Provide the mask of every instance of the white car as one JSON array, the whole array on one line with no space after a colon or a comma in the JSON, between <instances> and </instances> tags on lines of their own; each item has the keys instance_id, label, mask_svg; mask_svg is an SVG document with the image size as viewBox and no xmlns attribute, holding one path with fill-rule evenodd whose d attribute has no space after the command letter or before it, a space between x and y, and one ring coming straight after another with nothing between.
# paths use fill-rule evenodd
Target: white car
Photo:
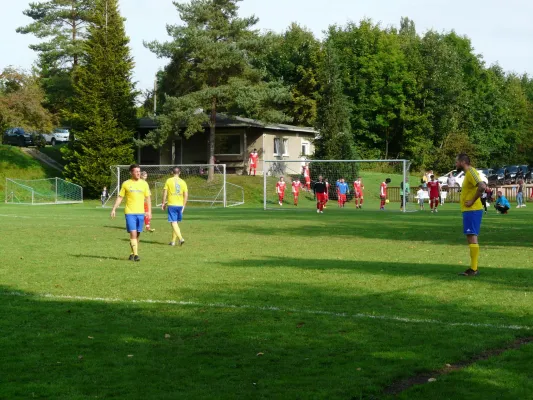
<instances>
[{"instance_id":1,"label":"white car","mask_svg":"<svg viewBox=\"0 0 533 400\"><path fill-rule=\"evenodd\" d=\"M48 134L42 134L47 144L51 144L53 146L58 143L65 143L69 141L70 139L70 133L68 129L64 129L56 128L52 133Z\"/></svg>"},{"instance_id":2,"label":"white car","mask_svg":"<svg viewBox=\"0 0 533 400\"><path fill-rule=\"evenodd\" d=\"M465 175L464 171L459 172L456 170L454 170L449 172L443 176L439 177L438 180L441 186L443 187L447 187L448 185L447 181L450 173L455 177L455 187L459 189L462 185L464 179L464 175ZM477 170L483 182L487 183L488 185L488 179L484 173L480 170Z\"/></svg>"}]
</instances>

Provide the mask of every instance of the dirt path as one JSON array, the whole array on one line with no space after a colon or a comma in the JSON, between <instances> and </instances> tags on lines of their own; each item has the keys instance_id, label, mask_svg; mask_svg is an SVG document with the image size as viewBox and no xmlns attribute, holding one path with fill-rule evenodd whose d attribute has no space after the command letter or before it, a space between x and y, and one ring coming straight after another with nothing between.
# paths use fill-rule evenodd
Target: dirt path
<instances>
[{"instance_id":1,"label":"dirt path","mask_svg":"<svg viewBox=\"0 0 533 400\"><path fill-rule=\"evenodd\" d=\"M41 152L37 149L35 148L21 147L21 149L23 152L36 159L61 172L63 172L63 166L45 154Z\"/></svg>"}]
</instances>

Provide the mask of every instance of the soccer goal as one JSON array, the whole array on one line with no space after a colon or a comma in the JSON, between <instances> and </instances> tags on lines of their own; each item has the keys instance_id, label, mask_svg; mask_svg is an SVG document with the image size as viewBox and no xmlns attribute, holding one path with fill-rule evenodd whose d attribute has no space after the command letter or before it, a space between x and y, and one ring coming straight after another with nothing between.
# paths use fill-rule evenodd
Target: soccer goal
<instances>
[{"instance_id":1,"label":"soccer goal","mask_svg":"<svg viewBox=\"0 0 533 400\"><path fill-rule=\"evenodd\" d=\"M230 207L244 204L244 189L240 186L228 182L227 177L225 164L190 164L188 165L140 165L141 171L145 171L148 175L147 180L152 193L152 204L155 206L160 206L162 202L163 191L166 180L172 176L172 168L177 167L181 169L180 177L187 183L189 194L188 201L188 205L192 206L207 207ZM118 165L111 167L112 175L110 191L110 196L104 205L111 206L113 205L120 190L122 183L130 178L129 165ZM208 172L211 167L214 171L214 175L212 180L208 180Z\"/></svg>"},{"instance_id":2,"label":"soccer goal","mask_svg":"<svg viewBox=\"0 0 533 400\"><path fill-rule=\"evenodd\" d=\"M381 205L381 185L388 177L392 180L387 186L387 197L385 209L404 211L415 210L414 205L408 206L413 201L418 188L405 185L406 180L409 176L410 160L397 160L265 160L263 167L265 172L264 176L263 201L265 210L272 209L302 209L316 208L316 197L314 193L314 186L321 175L328 184L327 207L338 207L355 209L366 208L379 210ZM338 196L337 183L343 180L347 185L345 196ZM283 177L286 185L282 202L277 189L281 177ZM292 183L300 181L298 201L295 205ZM404 196L404 185L408 194Z\"/></svg>"},{"instance_id":3,"label":"soccer goal","mask_svg":"<svg viewBox=\"0 0 533 400\"><path fill-rule=\"evenodd\" d=\"M5 194L5 202L11 204L47 205L52 204L62 204L83 203L83 187L64 180L60 178L56 178L29 180L11 179L6 177Z\"/></svg>"}]
</instances>

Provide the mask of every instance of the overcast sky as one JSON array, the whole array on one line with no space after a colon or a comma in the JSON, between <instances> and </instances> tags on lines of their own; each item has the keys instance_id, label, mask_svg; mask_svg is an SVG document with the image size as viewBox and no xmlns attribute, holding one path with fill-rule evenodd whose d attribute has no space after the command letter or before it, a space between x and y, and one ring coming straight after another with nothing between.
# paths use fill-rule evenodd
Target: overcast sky
<instances>
[{"instance_id":1,"label":"overcast sky","mask_svg":"<svg viewBox=\"0 0 533 400\"><path fill-rule=\"evenodd\" d=\"M498 63L506 70L533 75L533 0L336 0L244 0L240 4L243 17L254 13L260 20L258 29L282 32L292 21L311 29L319 38L330 24L344 24L349 21L358 21L366 17L381 22L383 26L398 25L401 17L406 16L414 20L419 34L431 28L440 31L453 30L470 38L477 53L482 54L488 64ZM151 88L156 71L166 64L167 60L158 59L143 46L143 40L167 41L166 24L179 24L178 14L171 0L120 0L122 15L127 19L126 28L136 65L134 78L140 89ZM15 29L30 22L22 13L28 6L29 0L0 0L1 19L0 28L0 70L9 65L29 69L37 56L28 48L28 44L37 42L35 36L16 34Z\"/></svg>"}]
</instances>

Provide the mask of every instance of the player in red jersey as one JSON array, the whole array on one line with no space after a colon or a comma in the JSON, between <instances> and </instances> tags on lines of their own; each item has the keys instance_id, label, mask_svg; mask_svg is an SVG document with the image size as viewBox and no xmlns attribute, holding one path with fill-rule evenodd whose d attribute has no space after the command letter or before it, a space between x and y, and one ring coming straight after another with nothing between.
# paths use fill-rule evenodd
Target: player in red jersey
<instances>
[{"instance_id":1,"label":"player in red jersey","mask_svg":"<svg viewBox=\"0 0 533 400\"><path fill-rule=\"evenodd\" d=\"M354 195L356 208L357 208L361 209L363 204L364 198L363 194L364 186L363 186L361 177L359 176L356 181L355 180L353 184L354 190Z\"/></svg>"},{"instance_id":2,"label":"player in red jersey","mask_svg":"<svg viewBox=\"0 0 533 400\"><path fill-rule=\"evenodd\" d=\"M440 194L440 184L438 180L436 180L434 175L431 175L430 178L431 180L427 183L429 191L430 202L430 206L431 212L438 212L437 209L439 204Z\"/></svg>"},{"instance_id":3,"label":"player in red jersey","mask_svg":"<svg viewBox=\"0 0 533 400\"><path fill-rule=\"evenodd\" d=\"M326 206L329 200L329 194L330 186L331 186L328 180L328 178L325 178L324 181L326 188L326 192L323 194L325 195L324 204L323 208L327 208Z\"/></svg>"},{"instance_id":4,"label":"player in red jersey","mask_svg":"<svg viewBox=\"0 0 533 400\"><path fill-rule=\"evenodd\" d=\"M301 184L298 177L297 177L293 180L292 185L292 191L294 198L294 205L297 206L298 206L299 193L300 192Z\"/></svg>"},{"instance_id":5,"label":"player in red jersey","mask_svg":"<svg viewBox=\"0 0 533 400\"><path fill-rule=\"evenodd\" d=\"M279 204L281 207L283 203L286 186L286 184L284 180L284 177L280 177L280 178L276 185L276 193L278 194Z\"/></svg>"},{"instance_id":6,"label":"player in red jersey","mask_svg":"<svg viewBox=\"0 0 533 400\"><path fill-rule=\"evenodd\" d=\"M145 215L144 220L145 228L147 232L155 232L155 229L152 229L150 225L151 225L151 214L149 218L148 216L149 206L145 199L144 207ZM146 181L148 177L148 175L146 171L142 171L140 177L142 180Z\"/></svg>"},{"instance_id":7,"label":"player in red jersey","mask_svg":"<svg viewBox=\"0 0 533 400\"><path fill-rule=\"evenodd\" d=\"M303 173L305 181L305 186L307 191L310 191L311 189L311 182L309 165L307 162L303 168Z\"/></svg>"},{"instance_id":8,"label":"player in red jersey","mask_svg":"<svg viewBox=\"0 0 533 400\"><path fill-rule=\"evenodd\" d=\"M249 158L249 175L252 175L252 171L253 169L253 174L255 177L256 173L257 166L258 160L259 155L258 157L257 149L254 148L252 153L250 153Z\"/></svg>"},{"instance_id":9,"label":"player in red jersey","mask_svg":"<svg viewBox=\"0 0 533 400\"><path fill-rule=\"evenodd\" d=\"M385 204L388 202L387 197L387 189L388 185L391 181L391 179L387 177L385 181L381 183L380 188L380 199L381 201L380 206L380 210L385 210Z\"/></svg>"},{"instance_id":10,"label":"player in red jersey","mask_svg":"<svg viewBox=\"0 0 533 400\"><path fill-rule=\"evenodd\" d=\"M317 202L317 213L323 213L324 206L325 202L325 198L326 186L325 182L323 182L323 177L319 175L318 179L313 188Z\"/></svg>"}]
</instances>

